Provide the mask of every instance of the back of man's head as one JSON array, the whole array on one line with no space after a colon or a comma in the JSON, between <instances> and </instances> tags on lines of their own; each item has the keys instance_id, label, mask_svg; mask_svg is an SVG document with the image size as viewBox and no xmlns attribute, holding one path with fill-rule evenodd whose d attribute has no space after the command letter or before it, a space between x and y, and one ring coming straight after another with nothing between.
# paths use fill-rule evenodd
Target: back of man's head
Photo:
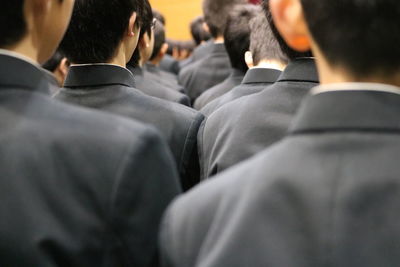
<instances>
[{"instance_id":1,"label":"back of man's head","mask_svg":"<svg viewBox=\"0 0 400 267\"><path fill-rule=\"evenodd\" d=\"M153 52L150 58L150 60L153 60L158 57L161 50L164 44L166 44L166 38L165 29L162 23L161 23L157 21L155 25L154 32L154 43Z\"/></svg>"},{"instance_id":2,"label":"back of man's head","mask_svg":"<svg viewBox=\"0 0 400 267\"><path fill-rule=\"evenodd\" d=\"M245 0L203 0L203 8L204 18L209 28L211 34L213 38L217 38L222 36L225 30L227 24L227 20L230 12L234 7L235 5L240 4L244 4L248 2Z\"/></svg>"},{"instance_id":3,"label":"back of man's head","mask_svg":"<svg viewBox=\"0 0 400 267\"><path fill-rule=\"evenodd\" d=\"M202 42L207 41L211 38L211 36L209 32L205 30L204 23L205 23L204 18L203 16L199 16L193 20L190 25L190 29L192 37L196 44L196 45L200 45Z\"/></svg>"},{"instance_id":4,"label":"back of man's head","mask_svg":"<svg viewBox=\"0 0 400 267\"><path fill-rule=\"evenodd\" d=\"M143 5L143 0L76 0L71 22L64 39L61 44L61 48L71 62L76 63L104 63L109 61L115 56L116 50L123 39L133 12L137 12L136 23L137 28L143 25L142 15Z\"/></svg>"},{"instance_id":5,"label":"back of man's head","mask_svg":"<svg viewBox=\"0 0 400 267\"><path fill-rule=\"evenodd\" d=\"M250 27L251 31L250 36L250 52L252 53L254 65L258 65L262 60L276 60L282 63L287 63L288 59L283 53L276 38L275 37L265 15L263 13L259 13L257 16L250 21Z\"/></svg>"},{"instance_id":6,"label":"back of man's head","mask_svg":"<svg viewBox=\"0 0 400 267\"><path fill-rule=\"evenodd\" d=\"M239 5L234 8L231 12L229 16L227 21L227 25L224 33L225 45L227 51L233 68L239 69L245 72L248 68L245 59L245 53L249 50L250 42L250 26L249 21L257 15L261 10L258 6L247 4L245 5Z\"/></svg>"},{"instance_id":7,"label":"back of man's head","mask_svg":"<svg viewBox=\"0 0 400 267\"><path fill-rule=\"evenodd\" d=\"M288 45L282 37L276 27L273 21L272 15L270 11L269 4L269 0L263 0L263 4L264 12L266 16L267 20L272 31L281 48L281 50L286 57L290 60L293 60L297 58L306 57L312 57L312 55L311 51L305 52L299 52L294 50L288 46Z\"/></svg>"},{"instance_id":8,"label":"back of man's head","mask_svg":"<svg viewBox=\"0 0 400 267\"><path fill-rule=\"evenodd\" d=\"M24 15L24 0L14 0L10 1L4 1L0 10L0 48L6 48L13 45L18 42L23 38L27 31L27 27Z\"/></svg>"},{"instance_id":9,"label":"back of man's head","mask_svg":"<svg viewBox=\"0 0 400 267\"><path fill-rule=\"evenodd\" d=\"M166 21L165 17L162 13L155 9L152 9L152 13L154 18L156 18L158 22L159 22L165 26L166 25Z\"/></svg>"},{"instance_id":10,"label":"back of man's head","mask_svg":"<svg viewBox=\"0 0 400 267\"><path fill-rule=\"evenodd\" d=\"M394 0L301 0L307 23L312 36L321 51L326 58L330 65L347 68L345 69L356 77L363 77L373 75L388 76L400 73L400 36L399 32L400 22L400 0Z\"/></svg>"}]
</instances>

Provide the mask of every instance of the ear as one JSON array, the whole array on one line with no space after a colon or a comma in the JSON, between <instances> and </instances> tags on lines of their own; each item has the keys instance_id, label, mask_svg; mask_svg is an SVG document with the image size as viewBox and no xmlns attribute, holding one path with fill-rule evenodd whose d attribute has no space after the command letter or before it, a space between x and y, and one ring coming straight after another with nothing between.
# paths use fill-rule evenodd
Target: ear
<instances>
[{"instance_id":1,"label":"ear","mask_svg":"<svg viewBox=\"0 0 400 267\"><path fill-rule=\"evenodd\" d=\"M210 33L210 30L208 24L205 22L203 22L202 25L203 30L207 32L208 33Z\"/></svg>"},{"instance_id":2,"label":"ear","mask_svg":"<svg viewBox=\"0 0 400 267\"><path fill-rule=\"evenodd\" d=\"M270 7L274 22L281 35L289 46L295 50L302 52L310 50L311 46L311 40L305 19L302 7L300 0L270 0Z\"/></svg>"},{"instance_id":3,"label":"ear","mask_svg":"<svg viewBox=\"0 0 400 267\"><path fill-rule=\"evenodd\" d=\"M159 54L159 56L163 57L167 52L168 50L169 45L166 43L164 43L161 48Z\"/></svg>"},{"instance_id":4,"label":"ear","mask_svg":"<svg viewBox=\"0 0 400 267\"><path fill-rule=\"evenodd\" d=\"M63 58L60 63L58 67L58 69L63 76L66 77L68 73L70 64L69 65L69 60L68 62L67 58Z\"/></svg>"},{"instance_id":5,"label":"ear","mask_svg":"<svg viewBox=\"0 0 400 267\"><path fill-rule=\"evenodd\" d=\"M137 16L136 12L133 12L129 20L128 30L127 34L129 37L133 37L138 34L139 29L136 26L136 22Z\"/></svg>"},{"instance_id":6,"label":"ear","mask_svg":"<svg viewBox=\"0 0 400 267\"><path fill-rule=\"evenodd\" d=\"M245 54L245 61L248 67L250 68L254 67L254 63L252 53L249 51L248 50Z\"/></svg>"}]
</instances>

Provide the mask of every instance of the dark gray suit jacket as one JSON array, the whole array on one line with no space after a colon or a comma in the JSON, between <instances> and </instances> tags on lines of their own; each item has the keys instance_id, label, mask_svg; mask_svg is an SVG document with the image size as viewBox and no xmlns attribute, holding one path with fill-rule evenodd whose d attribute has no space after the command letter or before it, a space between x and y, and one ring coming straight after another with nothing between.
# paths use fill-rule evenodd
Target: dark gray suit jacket
<instances>
[{"instance_id":1,"label":"dark gray suit jacket","mask_svg":"<svg viewBox=\"0 0 400 267\"><path fill-rule=\"evenodd\" d=\"M200 125L204 119L203 115L190 108L174 103L166 101L146 95L135 89L134 79L132 73L126 69L121 67L110 65L88 65L84 66L72 66L65 82L65 86L55 97L60 100L71 103L101 110L121 115L153 125L160 131L167 140L176 161L179 173L182 179L184 189L188 189L199 181L199 161L196 138Z\"/></svg>"},{"instance_id":2,"label":"dark gray suit jacket","mask_svg":"<svg viewBox=\"0 0 400 267\"><path fill-rule=\"evenodd\" d=\"M227 53L224 44L215 44L213 43L209 53L204 57L181 71L178 77L179 82L187 91L186 93L189 97L192 103L206 90L224 81L231 73L231 64Z\"/></svg>"},{"instance_id":3,"label":"dark gray suit jacket","mask_svg":"<svg viewBox=\"0 0 400 267\"><path fill-rule=\"evenodd\" d=\"M146 76L142 68L140 67L135 67L128 65L127 68L133 73L135 81L135 88L136 88L147 95L155 97L177 103L187 106L191 106L190 100L187 96L182 93L176 91L160 83L156 80L149 76Z\"/></svg>"},{"instance_id":4,"label":"dark gray suit jacket","mask_svg":"<svg viewBox=\"0 0 400 267\"><path fill-rule=\"evenodd\" d=\"M198 110L200 110L204 107L209 103L225 94L241 83L245 74L240 70L236 69L232 69L231 73L223 82L216 85L209 89L208 89L201 95L197 98L193 107Z\"/></svg>"},{"instance_id":5,"label":"dark gray suit jacket","mask_svg":"<svg viewBox=\"0 0 400 267\"><path fill-rule=\"evenodd\" d=\"M215 267L225 266L234 267L273 267L277 266L308 267L312 266L355 267L400 266L400 228L398 222L400 218L400 167L398 158L400 149L400 96L392 93L372 91L380 86L370 85L370 91L346 91L328 92L310 97L302 106L292 125L289 135L280 142L248 161L203 184L173 203L166 215L161 237L161 245L166 267L200 266Z\"/></svg>"},{"instance_id":6,"label":"dark gray suit jacket","mask_svg":"<svg viewBox=\"0 0 400 267\"><path fill-rule=\"evenodd\" d=\"M274 83L278 79L282 72L278 70L273 69L261 68L252 68L254 69L249 69L243 79L242 83L231 90L227 93L220 97L212 101L202 108L201 111L204 115L208 116L220 107L241 97L261 92L263 90L268 86Z\"/></svg>"},{"instance_id":7,"label":"dark gray suit jacket","mask_svg":"<svg viewBox=\"0 0 400 267\"><path fill-rule=\"evenodd\" d=\"M166 88L183 93L185 92L185 89L178 83L177 76L171 73L169 73L163 70L159 67L153 64L148 63L144 66L143 71L144 79L147 80L151 79L152 80L162 85Z\"/></svg>"},{"instance_id":8,"label":"dark gray suit jacket","mask_svg":"<svg viewBox=\"0 0 400 267\"><path fill-rule=\"evenodd\" d=\"M211 115L200 132L198 138L201 161L202 178L207 178L250 157L263 150L275 142L280 140L285 134L291 121L303 98L307 94L310 89L318 84L318 77L315 65L312 59L303 58L291 61L276 83L259 93L240 98L223 106L213 113Z\"/></svg>"},{"instance_id":9,"label":"dark gray suit jacket","mask_svg":"<svg viewBox=\"0 0 400 267\"><path fill-rule=\"evenodd\" d=\"M0 55L0 200L0 266L44 266L48 267L71 266L153 266L157 259L157 233L163 212L168 204L180 192L178 177L167 145L153 128L131 120L65 104L50 98L47 76L37 67L19 58Z\"/></svg>"},{"instance_id":10,"label":"dark gray suit jacket","mask_svg":"<svg viewBox=\"0 0 400 267\"><path fill-rule=\"evenodd\" d=\"M179 62L180 70L181 71L185 68L189 66L190 64L194 63L208 55L212 50L214 41L213 38L205 43L198 46L194 49L192 55L188 58Z\"/></svg>"},{"instance_id":11,"label":"dark gray suit jacket","mask_svg":"<svg viewBox=\"0 0 400 267\"><path fill-rule=\"evenodd\" d=\"M160 68L175 75L178 75L180 71L180 62L168 54L166 54L160 63Z\"/></svg>"}]
</instances>

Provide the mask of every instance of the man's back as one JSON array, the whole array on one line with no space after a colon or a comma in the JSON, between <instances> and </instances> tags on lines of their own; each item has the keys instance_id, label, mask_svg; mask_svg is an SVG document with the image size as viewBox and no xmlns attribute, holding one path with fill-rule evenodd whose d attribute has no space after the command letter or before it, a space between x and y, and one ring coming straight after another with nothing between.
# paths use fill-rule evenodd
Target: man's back
<instances>
[{"instance_id":1,"label":"man's back","mask_svg":"<svg viewBox=\"0 0 400 267\"><path fill-rule=\"evenodd\" d=\"M298 59L291 62L282 74L276 83L257 94L243 97L225 105L210 115L204 127L202 132L199 133L199 139L200 155L202 155L202 178L206 178L216 174L260 152L270 145L284 137L292 119L304 96L308 93L310 89L318 84L318 79L315 65L312 59Z\"/></svg>"},{"instance_id":2,"label":"man's back","mask_svg":"<svg viewBox=\"0 0 400 267\"><path fill-rule=\"evenodd\" d=\"M48 81L40 69L18 58L0 55L0 144L0 170L2 174L0 181L0 192L2 199L0 206L0 215L3 219L0 224L0 266L102 266L106 262L111 265L125 265L134 263L138 266L149 266L157 259L156 234L163 210L179 191L179 187L171 156L165 144L153 129L133 121L67 105L51 99L48 95ZM159 188L163 188L163 194L159 194ZM149 195L156 198L149 201ZM156 161L158 168L152 166Z\"/></svg>"},{"instance_id":3,"label":"man's back","mask_svg":"<svg viewBox=\"0 0 400 267\"><path fill-rule=\"evenodd\" d=\"M59 100L105 111L135 119L155 126L167 140L176 161L179 172L183 180L185 189L193 185L198 182L199 163L196 138L200 125L204 119L203 115L187 107L152 97L148 96L133 88L134 84L133 76L128 70L121 67L109 65L95 66L78 66L72 67L65 83L65 87L55 97Z\"/></svg>"},{"instance_id":4,"label":"man's back","mask_svg":"<svg viewBox=\"0 0 400 267\"><path fill-rule=\"evenodd\" d=\"M400 130L397 118L400 113L400 97L380 86L372 85L362 88L347 86L348 91L327 92L310 97L303 105L291 128L289 136L257 156L209 181L176 201L166 214L161 243L166 266L292 266L296 267L321 266L349 267L398 266L400 262L398 251L400 232L398 227L400 200L399 166L397 157L400 146Z\"/></svg>"},{"instance_id":5,"label":"man's back","mask_svg":"<svg viewBox=\"0 0 400 267\"><path fill-rule=\"evenodd\" d=\"M224 46L224 44L212 44L210 51L205 57L189 66L181 71L178 78L180 84L187 90L187 94L189 97L192 103L205 91L210 88L220 83L229 76L231 69L231 64L228 55Z\"/></svg>"}]
</instances>

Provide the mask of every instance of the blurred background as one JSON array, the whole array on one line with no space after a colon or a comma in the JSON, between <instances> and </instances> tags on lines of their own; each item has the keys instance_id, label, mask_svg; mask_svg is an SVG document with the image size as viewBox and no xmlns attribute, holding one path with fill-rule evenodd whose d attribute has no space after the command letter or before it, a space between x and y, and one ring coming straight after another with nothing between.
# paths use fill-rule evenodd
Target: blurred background
<instances>
[{"instance_id":1,"label":"blurred background","mask_svg":"<svg viewBox=\"0 0 400 267\"><path fill-rule=\"evenodd\" d=\"M191 40L191 37L189 27L190 22L197 16L202 14L202 0L150 0L152 7L158 10L165 16L166 20L166 33L168 38L175 40L184 41ZM248 0L253 3L258 3L260 0Z\"/></svg>"}]
</instances>

